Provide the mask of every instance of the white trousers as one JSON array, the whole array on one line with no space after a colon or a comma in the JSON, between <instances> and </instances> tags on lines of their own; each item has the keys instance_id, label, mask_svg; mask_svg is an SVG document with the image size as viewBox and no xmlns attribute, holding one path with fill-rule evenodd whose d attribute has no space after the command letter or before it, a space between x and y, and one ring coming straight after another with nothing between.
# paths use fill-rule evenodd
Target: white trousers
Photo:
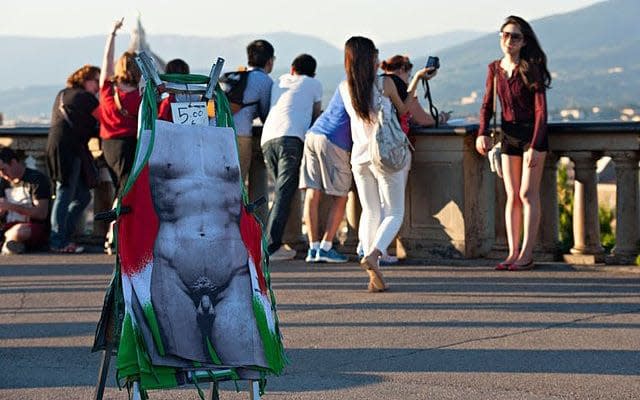
<instances>
[{"instance_id":1,"label":"white trousers","mask_svg":"<svg viewBox=\"0 0 640 400\"><path fill-rule=\"evenodd\" d=\"M352 166L353 175L362 209L358 234L365 256L375 249L377 249L384 253L399 231L404 217L405 191L409 169L411 164L410 159L406 167L395 173L381 172L370 163L361 164Z\"/></svg>"}]
</instances>

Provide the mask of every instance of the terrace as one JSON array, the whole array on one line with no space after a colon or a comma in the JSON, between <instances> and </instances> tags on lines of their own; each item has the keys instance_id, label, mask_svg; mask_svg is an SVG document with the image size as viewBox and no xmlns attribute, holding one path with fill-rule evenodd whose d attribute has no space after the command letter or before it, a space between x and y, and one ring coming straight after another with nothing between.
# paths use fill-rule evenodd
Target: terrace
<instances>
[{"instance_id":1,"label":"terrace","mask_svg":"<svg viewBox=\"0 0 640 400\"><path fill-rule=\"evenodd\" d=\"M639 252L640 229L639 194L640 122L564 122L549 124L550 146L542 182L542 204L543 212L536 257L541 260L563 260L573 264L592 264L599 263L632 264ZM502 184L490 170L487 161L476 153L473 146L477 125L415 129L417 140L407 190L405 219L396 246L397 255L411 259L500 257L506 250L503 210L505 198ZM598 214L598 180L595 163L604 156L611 157L615 167L616 187L615 228L616 244L610 254L606 254L601 244ZM559 239L558 192L557 187L558 162L562 156L572 161L574 173L573 244L569 254L562 254ZM23 151L32 165L44 171L44 153L48 131L46 127L0 127L0 145ZM351 250L355 249L359 207L356 194L351 193L347 211L347 226L344 244ZM287 229L286 242L303 249L305 240L302 234L301 209L294 206ZM110 182L106 181L94 190L94 212L110 209L113 192ZM255 163L249 179L267 179L264 167ZM97 240L105 236L106 224L95 222L91 233ZM92 148L96 157L100 151L96 140ZM250 198L256 199L261 193L250 193Z\"/></svg>"}]
</instances>

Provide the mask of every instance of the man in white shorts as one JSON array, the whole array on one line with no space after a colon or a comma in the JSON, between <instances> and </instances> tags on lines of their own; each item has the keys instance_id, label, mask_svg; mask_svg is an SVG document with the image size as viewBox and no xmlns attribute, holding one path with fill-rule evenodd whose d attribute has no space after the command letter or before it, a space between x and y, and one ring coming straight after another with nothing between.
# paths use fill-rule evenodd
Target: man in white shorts
<instances>
[{"instance_id":1,"label":"man in white shorts","mask_svg":"<svg viewBox=\"0 0 640 400\"><path fill-rule=\"evenodd\" d=\"M337 89L327 107L306 134L300 178L300 189L305 189L304 216L308 234L309 248L305 261L311 263L321 262L342 263L347 262L348 258L333 248L333 241L340 224L343 220L348 193L351 187L352 177L350 162L350 153L352 145L350 123L342 98ZM333 202L325 224L325 231L321 239L318 232L318 210L322 194L332 196Z\"/></svg>"}]
</instances>

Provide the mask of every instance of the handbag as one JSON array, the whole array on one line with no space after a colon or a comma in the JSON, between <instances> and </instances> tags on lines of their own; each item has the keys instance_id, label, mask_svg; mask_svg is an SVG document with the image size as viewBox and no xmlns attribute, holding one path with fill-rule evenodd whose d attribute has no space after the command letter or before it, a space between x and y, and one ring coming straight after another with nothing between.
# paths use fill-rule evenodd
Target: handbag
<instances>
[{"instance_id":1,"label":"handbag","mask_svg":"<svg viewBox=\"0 0 640 400\"><path fill-rule=\"evenodd\" d=\"M488 159L491 171L496 173L499 178L503 178L501 162L501 148L500 133L497 128L497 76L494 72L493 87L493 116L492 127L490 131L490 136L493 140L493 145L491 149L488 153Z\"/></svg>"},{"instance_id":2,"label":"handbag","mask_svg":"<svg viewBox=\"0 0 640 400\"><path fill-rule=\"evenodd\" d=\"M380 170L387 172L396 172L401 170L406 166L410 159L410 149L414 149L406 135L402 130L395 108L388 97L384 96L382 90L384 77L382 76L376 81L375 90L377 99L378 111L378 115L375 132L369 143L369 152L372 164Z\"/></svg>"}]
</instances>

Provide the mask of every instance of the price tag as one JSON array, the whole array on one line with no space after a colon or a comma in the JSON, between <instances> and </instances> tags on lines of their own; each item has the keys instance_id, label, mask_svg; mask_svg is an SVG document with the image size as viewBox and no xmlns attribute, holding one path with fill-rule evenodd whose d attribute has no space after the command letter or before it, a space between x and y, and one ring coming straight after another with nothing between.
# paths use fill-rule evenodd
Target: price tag
<instances>
[{"instance_id":1,"label":"price tag","mask_svg":"<svg viewBox=\"0 0 640 400\"><path fill-rule=\"evenodd\" d=\"M173 122L177 124L190 125L208 125L207 104L204 102L197 101L199 102L184 102L172 103L171 106Z\"/></svg>"}]
</instances>

